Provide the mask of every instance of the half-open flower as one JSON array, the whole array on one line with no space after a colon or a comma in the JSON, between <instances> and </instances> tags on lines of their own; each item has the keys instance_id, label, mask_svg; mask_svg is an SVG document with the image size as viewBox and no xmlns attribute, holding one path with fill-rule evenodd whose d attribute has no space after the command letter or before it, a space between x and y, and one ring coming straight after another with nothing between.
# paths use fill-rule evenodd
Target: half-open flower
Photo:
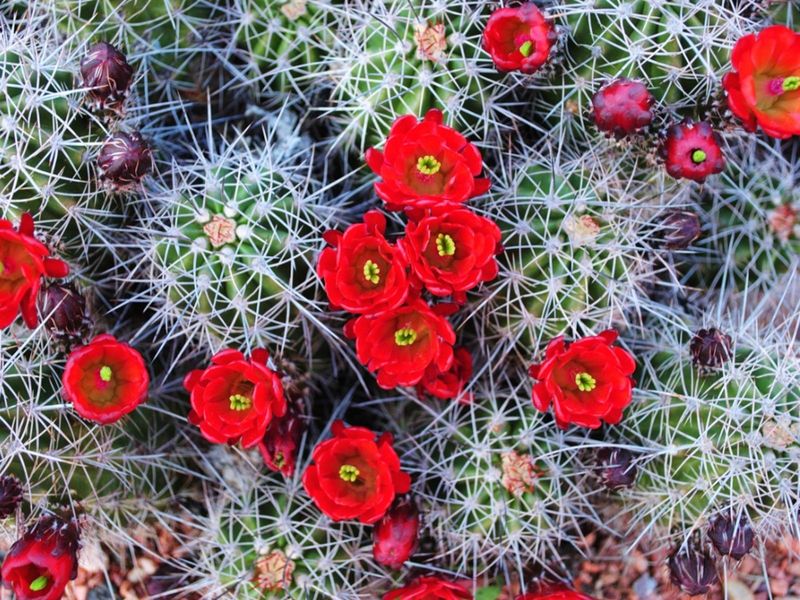
<instances>
[{"instance_id":1,"label":"half-open flower","mask_svg":"<svg viewBox=\"0 0 800 600\"><path fill-rule=\"evenodd\" d=\"M781 139L800 134L800 34L784 26L776 25L764 29L758 33L745 36L738 41L731 56L733 70L723 78L723 85L727 93L729 109L742 121L746 130L754 132L758 125L767 135Z\"/></svg>"},{"instance_id":2,"label":"half-open flower","mask_svg":"<svg viewBox=\"0 0 800 600\"><path fill-rule=\"evenodd\" d=\"M463 404L468 404L472 402L473 394L464 390L473 374L473 361L471 353L464 347L454 348L454 359L449 369L440 372L435 365L430 365L416 388L417 394L421 398L426 394L442 400L454 400Z\"/></svg>"},{"instance_id":3,"label":"half-open flower","mask_svg":"<svg viewBox=\"0 0 800 600\"><path fill-rule=\"evenodd\" d=\"M574 591L562 586L554 585L542 585L537 592L530 592L519 596L514 600L593 600L593 598L584 594Z\"/></svg>"},{"instance_id":4,"label":"half-open flower","mask_svg":"<svg viewBox=\"0 0 800 600\"><path fill-rule=\"evenodd\" d=\"M11 222L0 218L0 328L9 326L21 312L27 327L34 328L39 323L36 305L38 294L43 276L59 278L67 276L69 272L69 266L59 259L51 257L48 248L34 237L34 222L30 214L26 213L21 217L18 229L15 230Z\"/></svg>"},{"instance_id":5,"label":"half-open flower","mask_svg":"<svg viewBox=\"0 0 800 600\"><path fill-rule=\"evenodd\" d=\"M324 237L331 247L324 249L320 256L317 268L318 274L324 281L329 300L332 306L357 314L372 314L397 307L405 301L409 291L409 283L407 277L407 261L402 250L385 239L386 219L379 211L369 211L364 217L363 222L350 226L343 234L337 231L328 231Z\"/></svg>"},{"instance_id":6,"label":"half-open flower","mask_svg":"<svg viewBox=\"0 0 800 600\"><path fill-rule=\"evenodd\" d=\"M313 464L309 465L303 476L304 487L321 511L335 521L356 520L366 524L372 524L379 520L391 505L397 495L407 493L410 487L410 476L402 471L399 459L392 446L393 438L388 432L376 438L374 431L361 427L346 427L342 421L336 421L332 427L333 437L318 444L312 454Z\"/></svg>"},{"instance_id":7,"label":"half-open flower","mask_svg":"<svg viewBox=\"0 0 800 600\"><path fill-rule=\"evenodd\" d=\"M117 341L113 336L105 334L96 337L88 344L72 351L68 358L62 378L64 396L81 416L100 424L113 423L132 411L146 400L150 379L146 365L140 353L126 343Z\"/></svg>"},{"instance_id":8,"label":"half-open flower","mask_svg":"<svg viewBox=\"0 0 800 600\"><path fill-rule=\"evenodd\" d=\"M491 56L497 68L503 71L511 71L518 70L527 74L536 72L548 59L553 45L557 39L557 34L552 24L548 22L535 4L529 2L518 6L500 8L494 11L487 22L483 36L483 47Z\"/></svg>"},{"instance_id":9,"label":"half-open flower","mask_svg":"<svg viewBox=\"0 0 800 600\"><path fill-rule=\"evenodd\" d=\"M450 369L453 359L454 330L444 315L452 311L452 306L442 305L431 307L421 299L415 298L397 309L374 316L365 315L347 323L346 334L350 337L355 337L357 357L371 372L377 372L377 383L388 390L398 386L413 386L420 382L428 368L432 365L441 372Z\"/></svg>"},{"instance_id":10,"label":"half-open flower","mask_svg":"<svg viewBox=\"0 0 800 600\"><path fill-rule=\"evenodd\" d=\"M489 179L479 178L482 168L482 159L479 150L458 132L442 123L443 117L441 110L431 109L420 122L414 115L406 115L397 119L391 129L383 151L370 147L365 157L369 167L382 179L374 185L376 194L386 202L388 210L395 210L459 204L484 193L489 189Z\"/></svg>"},{"instance_id":11,"label":"half-open flower","mask_svg":"<svg viewBox=\"0 0 800 600\"><path fill-rule=\"evenodd\" d=\"M25 534L12 545L3 562L0 577L4 585L12 589L17 600L58 600L62 598L66 585L77 576L78 560L79 532L77 523L49 515L40 518Z\"/></svg>"},{"instance_id":12,"label":"half-open flower","mask_svg":"<svg viewBox=\"0 0 800 600\"><path fill-rule=\"evenodd\" d=\"M198 426L206 439L214 443L241 444L245 449L254 446L264 438L267 428L274 417L279 417L285 414L287 407L281 380L278 374L267 366L269 355L265 349L254 349L249 360L238 350L224 349L211 358L211 366L203 370L194 370L185 377L184 386L191 394L190 422Z\"/></svg>"},{"instance_id":13,"label":"half-open flower","mask_svg":"<svg viewBox=\"0 0 800 600\"><path fill-rule=\"evenodd\" d=\"M438 211L415 222L410 221L406 228L406 235L401 243L408 257L414 274L432 294L443 297L452 295L456 301L463 302L465 293L483 282L492 280L497 276L498 266L495 256L502 250L500 229L494 222L465 208L460 208L444 212Z\"/></svg>"},{"instance_id":14,"label":"half-open flower","mask_svg":"<svg viewBox=\"0 0 800 600\"><path fill-rule=\"evenodd\" d=\"M407 586L388 592L382 600L470 600L473 598L468 581L454 581L435 576L422 576Z\"/></svg>"},{"instance_id":15,"label":"half-open flower","mask_svg":"<svg viewBox=\"0 0 800 600\"><path fill-rule=\"evenodd\" d=\"M602 421L612 424L620 422L624 410L632 400L632 375L636 366L633 357L623 349L612 345L618 336L614 330L607 330L595 336L585 337L568 345L560 335L547 345L545 360L530 367L530 375L538 381L533 388L533 404L539 411L546 412L552 403L557 425L565 429L569 423L589 428L599 428Z\"/></svg>"}]
</instances>

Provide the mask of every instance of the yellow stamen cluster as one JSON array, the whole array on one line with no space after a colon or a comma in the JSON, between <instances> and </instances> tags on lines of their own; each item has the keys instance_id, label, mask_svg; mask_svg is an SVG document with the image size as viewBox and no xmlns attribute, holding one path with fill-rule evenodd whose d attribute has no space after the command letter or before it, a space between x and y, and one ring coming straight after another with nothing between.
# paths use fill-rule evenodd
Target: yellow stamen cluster
<instances>
[{"instance_id":1,"label":"yellow stamen cluster","mask_svg":"<svg viewBox=\"0 0 800 600\"><path fill-rule=\"evenodd\" d=\"M447 256L453 256L456 250L456 245L451 235L439 233L435 241L438 254L440 257Z\"/></svg>"},{"instance_id":2,"label":"yellow stamen cluster","mask_svg":"<svg viewBox=\"0 0 800 600\"><path fill-rule=\"evenodd\" d=\"M410 345L414 343L417 337L416 333L413 329L409 328L403 328L395 331L395 343L399 346L406 346Z\"/></svg>"},{"instance_id":3,"label":"yellow stamen cluster","mask_svg":"<svg viewBox=\"0 0 800 600\"><path fill-rule=\"evenodd\" d=\"M577 386L580 391L587 392L592 391L596 386L596 380L590 374L585 372L581 372L576 375L575 380Z\"/></svg>"},{"instance_id":4,"label":"yellow stamen cluster","mask_svg":"<svg viewBox=\"0 0 800 600\"><path fill-rule=\"evenodd\" d=\"M340 467L339 474L340 478L345 481L350 483L355 482L360 474L359 469L353 465L345 464Z\"/></svg>"},{"instance_id":5,"label":"yellow stamen cluster","mask_svg":"<svg viewBox=\"0 0 800 600\"><path fill-rule=\"evenodd\" d=\"M230 405L230 409L236 411L242 411L246 410L250 408L252 404L252 400L248 397L240 394L234 394L229 397Z\"/></svg>"},{"instance_id":6,"label":"yellow stamen cluster","mask_svg":"<svg viewBox=\"0 0 800 600\"><path fill-rule=\"evenodd\" d=\"M417 170L424 175L433 175L439 172L441 164L433 155L426 155L419 158L417 162Z\"/></svg>"},{"instance_id":7,"label":"yellow stamen cluster","mask_svg":"<svg viewBox=\"0 0 800 600\"><path fill-rule=\"evenodd\" d=\"M380 282L380 269L378 265L371 260L367 260L363 267L363 275L366 281L376 285Z\"/></svg>"},{"instance_id":8,"label":"yellow stamen cluster","mask_svg":"<svg viewBox=\"0 0 800 600\"><path fill-rule=\"evenodd\" d=\"M103 366L100 370L99 374L102 381L107 383L111 381L113 373L111 368L108 366Z\"/></svg>"}]
</instances>

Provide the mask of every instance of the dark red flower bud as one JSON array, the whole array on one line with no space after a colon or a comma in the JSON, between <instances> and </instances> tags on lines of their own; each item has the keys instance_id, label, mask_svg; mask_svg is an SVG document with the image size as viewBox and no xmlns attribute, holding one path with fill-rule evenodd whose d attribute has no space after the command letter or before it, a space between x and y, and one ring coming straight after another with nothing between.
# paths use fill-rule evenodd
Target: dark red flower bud
<instances>
[{"instance_id":1,"label":"dark red flower bud","mask_svg":"<svg viewBox=\"0 0 800 600\"><path fill-rule=\"evenodd\" d=\"M41 288L38 297L38 309L40 317L46 329L55 337L73 340L80 340L87 334L91 324L87 311L85 298L71 283L65 284L53 282Z\"/></svg>"},{"instance_id":2,"label":"dark red flower bud","mask_svg":"<svg viewBox=\"0 0 800 600\"><path fill-rule=\"evenodd\" d=\"M148 580L146 586L148 597L159 598L165 600L185 598L185 589L187 585L187 574L180 571L173 563L167 562L163 562Z\"/></svg>"},{"instance_id":3,"label":"dark red flower bud","mask_svg":"<svg viewBox=\"0 0 800 600\"><path fill-rule=\"evenodd\" d=\"M685 178L702 183L708 176L722 172L726 164L717 134L707 122L694 123L688 120L669 128L662 150L666 165L667 172L674 178Z\"/></svg>"},{"instance_id":4,"label":"dark red flower bud","mask_svg":"<svg viewBox=\"0 0 800 600\"><path fill-rule=\"evenodd\" d=\"M102 177L118 190L130 189L136 186L147 173L152 169L153 163L152 153L147 143L138 132L117 132L106 141L99 153L97 163Z\"/></svg>"},{"instance_id":5,"label":"dark red flower bud","mask_svg":"<svg viewBox=\"0 0 800 600\"><path fill-rule=\"evenodd\" d=\"M18 600L59 600L62 596L67 583L77 576L77 553L79 545L79 533L77 522L73 520L68 521L52 515L48 515L40 518L21 538L14 543L5 558L2 566L1 575L3 584L11 588Z\"/></svg>"},{"instance_id":6,"label":"dark red flower bud","mask_svg":"<svg viewBox=\"0 0 800 600\"><path fill-rule=\"evenodd\" d=\"M602 482L608 489L613 490L632 486L636 479L638 469L634 461L635 455L626 449L620 448L606 447L599 450L597 454L597 459L598 473Z\"/></svg>"},{"instance_id":7,"label":"dark red flower bud","mask_svg":"<svg viewBox=\"0 0 800 600\"><path fill-rule=\"evenodd\" d=\"M112 45L105 42L99 42L91 47L81 62L80 69L83 87L90 88L87 93L90 105L102 109L119 110L126 97L132 79L133 69L128 63L125 55Z\"/></svg>"},{"instance_id":8,"label":"dark red flower bud","mask_svg":"<svg viewBox=\"0 0 800 600\"><path fill-rule=\"evenodd\" d=\"M654 100L652 95L643 83L624 79L618 79L600 89L594 96L592 100L594 121L600 130L614 135L619 138L635 133L650 124L653 118L651 108Z\"/></svg>"},{"instance_id":9,"label":"dark red flower bud","mask_svg":"<svg viewBox=\"0 0 800 600\"><path fill-rule=\"evenodd\" d=\"M729 555L736 560L743 558L752 548L754 541L754 533L746 513L733 514L733 511L716 515L712 520L708 531L708 535L714 546L720 554Z\"/></svg>"},{"instance_id":10,"label":"dark red flower bud","mask_svg":"<svg viewBox=\"0 0 800 600\"><path fill-rule=\"evenodd\" d=\"M302 408L300 403L288 405L286 414L281 417L274 417L258 446L265 464L271 470L282 473L285 477L291 477L294 472L299 444L305 429L305 423L302 413Z\"/></svg>"},{"instance_id":11,"label":"dark red flower bud","mask_svg":"<svg viewBox=\"0 0 800 600\"><path fill-rule=\"evenodd\" d=\"M12 475L0 477L0 519L4 519L12 515L21 501L23 496L23 491L21 483L18 478Z\"/></svg>"},{"instance_id":12,"label":"dark red flower bud","mask_svg":"<svg viewBox=\"0 0 800 600\"><path fill-rule=\"evenodd\" d=\"M375 526L373 532L373 555L377 563L390 568L399 569L407 561L416 549L420 524L420 517L418 509L412 499L408 496L404 496L397 499L393 505Z\"/></svg>"},{"instance_id":13,"label":"dark red flower bud","mask_svg":"<svg viewBox=\"0 0 800 600\"><path fill-rule=\"evenodd\" d=\"M709 554L695 548L691 544L686 544L671 555L668 562L670 573L670 578L673 584L679 587L684 593L693 596L707 593L718 580L715 561Z\"/></svg>"},{"instance_id":14,"label":"dark red flower bud","mask_svg":"<svg viewBox=\"0 0 800 600\"><path fill-rule=\"evenodd\" d=\"M665 248L672 250L684 249L701 236L701 224L699 216L695 213L688 211L679 211L675 210L668 213L662 222L663 230L663 243Z\"/></svg>"},{"instance_id":15,"label":"dark red flower bud","mask_svg":"<svg viewBox=\"0 0 800 600\"><path fill-rule=\"evenodd\" d=\"M715 369L720 367L731 358L732 341L730 336L713 327L708 329L700 329L693 337L690 343L690 350L693 362L697 367L708 369Z\"/></svg>"}]
</instances>

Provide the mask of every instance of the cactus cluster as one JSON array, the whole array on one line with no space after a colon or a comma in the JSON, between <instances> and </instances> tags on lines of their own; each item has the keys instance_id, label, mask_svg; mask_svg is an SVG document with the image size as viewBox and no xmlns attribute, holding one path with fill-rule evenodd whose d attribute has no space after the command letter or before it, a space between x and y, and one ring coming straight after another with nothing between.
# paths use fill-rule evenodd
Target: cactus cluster
<instances>
[{"instance_id":1,"label":"cactus cluster","mask_svg":"<svg viewBox=\"0 0 800 600\"><path fill-rule=\"evenodd\" d=\"M0 7L0 528L0 583L19 598L92 597L94 581L113 597L356 599L468 598L514 600L599 598L604 574L578 572L582 558L625 561L630 551L653 559L684 594L727 593L741 560L766 560L764 548L782 536L799 536L800 341L800 145L800 15L794 3L780 0L531 0L523 3L480 0L10 0Z\"/></svg>"}]
</instances>

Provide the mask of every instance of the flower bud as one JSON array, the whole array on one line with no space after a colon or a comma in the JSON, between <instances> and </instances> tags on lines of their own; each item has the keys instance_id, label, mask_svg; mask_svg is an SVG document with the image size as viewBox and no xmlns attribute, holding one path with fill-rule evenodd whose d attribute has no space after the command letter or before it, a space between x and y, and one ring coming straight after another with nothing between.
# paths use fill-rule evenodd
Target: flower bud
<instances>
[{"instance_id":1,"label":"flower bud","mask_svg":"<svg viewBox=\"0 0 800 600\"><path fill-rule=\"evenodd\" d=\"M669 562L670 578L673 584L679 587L686 594L693 596L707 593L718 580L715 562L710 555L688 544L676 550L670 557Z\"/></svg>"},{"instance_id":2,"label":"flower bud","mask_svg":"<svg viewBox=\"0 0 800 600\"><path fill-rule=\"evenodd\" d=\"M86 308L86 301L83 295L71 284L54 283L42 286L38 296L38 310L45 327L53 336L67 338L81 338L86 332L89 321Z\"/></svg>"},{"instance_id":3,"label":"flower bud","mask_svg":"<svg viewBox=\"0 0 800 600\"><path fill-rule=\"evenodd\" d=\"M23 491L21 483L18 478L12 475L0 477L0 519L4 519L10 516L15 512L23 497Z\"/></svg>"},{"instance_id":4,"label":"flower bud","mask_svg":"<svg viewBox=\"0 0 800 600\"><path fill-rule=\"evenodd\" d=\"M597 453L597 461L598 473L603 484L610 490L615 490L633 485L636 479L638 469L634 461L635 455L628 450L621 448L608 447L600 449Z\"/></svg>"},{"instance_id":5,"label":"flower bud","mask_svg":"<svg viewBox=\"0 0 800 600\"><path fill-rule=\"evenodd\" d=\"M153 163L152 153L147 143L138 132L117 132L106 141L101 149L97 159L97 163L102 177L110 183L112 187L118 190L130 189L136 186L147 173L152 169Z\"/></svg>"},{"instance_id":6,"label":"flower bud","mask_svg":"<svg viewBox=\"0 0 800 600\"><path fill-rule=\"evenodd\" d=\"M271 470L282 473L286 477L291 477L294 472L299 444L305 429L305 424L299 403L289 404L285 416L273 418L263 438L258 445L260 451L265 464Z\"/></svg>"},{"instance_id":7,"label":"flower bud","mask_svg":"<svg viewBox=\"0 0 800 600\"><path fill-rule=\"evenodd\" d=\"M133 69L128 63L125 55L112 45L105 42L100 42L93 45L82 60L80 66L83 87L88 88L87 97L91 106L101 109L119 110L126 97L132 79Z\"/></svg>"},{"instance_id":8,"label":"flower bud","mask_svg":"<svg viewBox=\"0 0 800 600\"><path fill-rule=\"evenodd\" d=\"M397 499L392 506L375 526L373 532L373 555L377 563L390 568L399 569L407 561L416 548L420 524L419 510L409 496L404 496Z\"/></svg>"},{"instance_id":9,"label":"flower bud","mask_svg":"<svg viewBox=\"0 0 800 600\"><path fill-rule=\"evenodd\" d=\"M716 369L720 367L731 358L732 341L730 336L713 327L708 329L701 329L695 334L690 343L690 350L694 365L706 369Z\"/></svg>"},{"instance_id":10,"label":"flower bud","mask_svg":"<svg viewBox=\"0 0 800 600\"><path fill-rule=\"evenodd\" d=\"M4 584L12 589L17 600L56 600L61 598L67 583L77 576L77 554L79 543L79 532L76 520L67 521L51 514L40 518L24 535L13 544L3 562L0 576Z\"/></svg>"},{"instance_id":11,"label":"flower bud","mask_svg":"<svg viewBox=\"0 0 800 600\"><path fill-rule=\"evenodd\" d=\"M740 560L750 551L754 542L754 533L746 513L740 512L737 516L730 512L717 514L712 520L708 531L708 535L714 546L720 554L731 556L734 560Z\"/></svg>"},{"instance_id":12,"label":"flower bud","mask_svg":"<svg viewBox=\"0 0 800 600\"><path fill-rule=\"evenodd\" d=\"M689 211L671 211L666 216L662 222L663 230L663 236L662 238L664 247L670 250L675 250L684 249L701 236L701 223L698 215Z\"/></svg>"}]
</instances>

